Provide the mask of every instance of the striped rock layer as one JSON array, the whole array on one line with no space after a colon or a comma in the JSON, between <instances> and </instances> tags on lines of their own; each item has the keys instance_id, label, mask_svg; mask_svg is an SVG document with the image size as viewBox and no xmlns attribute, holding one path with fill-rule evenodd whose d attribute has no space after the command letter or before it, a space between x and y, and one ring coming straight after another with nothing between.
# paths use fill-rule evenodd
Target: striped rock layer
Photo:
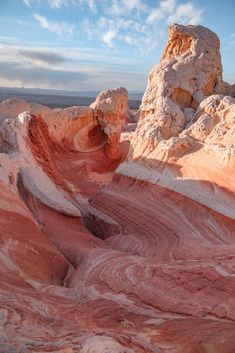
<instances>
[{"instance_id":1,"label":"striped rock layer","mask_svg":"<svg viewBox=\"0 0 235 353\"><path fill-rule=\"evenodd\" d=\"M169 27L169 39L161 60L151 71L139 114L133 115L128 108L128 92L122 88L102 92L90 107L73 107L65 109L52 109L36 104L30 104L16 98L0 103L0 352L23 353L48 352L71 353L231 353L235 351L235 122L235 108L234 87L223 81L218 38L213 32L201 26L188 26L174 25Z\"/></svg>"}]
</instances>

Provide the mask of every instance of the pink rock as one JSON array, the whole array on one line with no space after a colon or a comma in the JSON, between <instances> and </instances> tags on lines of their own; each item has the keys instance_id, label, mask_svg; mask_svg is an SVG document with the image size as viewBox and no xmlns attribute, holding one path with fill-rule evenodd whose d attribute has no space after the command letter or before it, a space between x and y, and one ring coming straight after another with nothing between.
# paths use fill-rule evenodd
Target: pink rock
<instances>
[{"instance_id":1,"label":"pink rock","mask_svg":"<svg viewBox=\"0 0 235 353\"><path fill-rule=\"evenodd\" d=\"M188 26L174 25L169 28L169 39L160 63L151 71L138 119L129 115L127 103L128 95L124 87L101 93L90 107L75 107L54 110L14 99L0 103L0 347L0 352L117 353L213 353L232 353L235 349L235 191L234 126L235 100L231 97L234 87L223 82L218 37L211 31L201 26Z\"/></svg>"},{"instance_id":2,"label":"pink rock","mask_svg":"<svg viewBox=\"0 0 235 353\"><path fill-rule=\"evenodd\" d=\"M224 83L222 79L222 67L219 49L220 45L217 35L205 27L196 26L171 25L169 29L169 38L160 63L155 66L149 74L147 87L142 101L140 119L134 134L130 141L130 151L128 159L117 168L119 173L155 183L181 193L229 217L235 218L235 180L234 176L235 164L235 150L234 146L235 130L235 99L230 96L224 96L223 93L232 94L234 87Z\"/></svg>"},{"instance_id":3,"label":"pink rock","mask_svg":"<svg viewBox=\"0 0 235 353\"><path fill-rule=\"evenodd\" d=\"M98 115L98 120L102 127L105 133L108 137L106 147L105 145L105 150L108 156L112 159L120 159L121 155L121 151L119 143L121 133L123 129L128 112L127 99L128 101L128 93L125 88L117 88L119 89L105 91L100 94L97 98L95 102L91 104L92 108L97 111Z\"/></svg>"}]
</instances>

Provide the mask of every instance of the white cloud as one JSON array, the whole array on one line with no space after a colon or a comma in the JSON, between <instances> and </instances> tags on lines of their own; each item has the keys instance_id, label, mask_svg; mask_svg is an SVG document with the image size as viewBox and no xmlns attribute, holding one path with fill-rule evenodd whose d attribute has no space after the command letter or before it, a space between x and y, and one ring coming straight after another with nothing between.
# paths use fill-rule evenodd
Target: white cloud
<instances>
[{"instance_id":1,"label":"white cloud","mask_svg":"<svg viewBox=\"0 0 235 353\"><path fill-rule=\"evenodd\" d=\"M152 2L145 0L21 0L30 6L37 5L47 5L54 9L60 9L66 7L75 7L75 11L82 7L81 17L77 24L89 40L96 40L106 44L109 48L113 48L116 38L136 48L138 52L142 53L147 50L150 51L156 47L158 39L163 37L167 30L167 25L173 22L185 24L196 24L201 21L203 11L189 0L155 0L155 7ZM72 24L64 22L60 23L55 21L48 20L45 16L34 14L35 17L42 27L60 35L65 34L70 35L74 33L75 28ZM96 18L91 12L95 13Z\"/></svg>"},{"instance_id":2,"label":"white cloud","mask_svg":"<svg viewBox=\"0 0 235 353\"><path fill-rule=\"evenodd\" d=\"M135 26L135 22L133 20L121 18L121 17L111 19L106 17L101 17L98 21L98 27L103 30L104 29L109 30L113 30L117 32L120 30L126 30L131 28L133 30ZM96 29L97 31L97 27L96 25Z\"/></svg>"},{"instance_id":3,"label":"white cloud","mask_svg":"<svg viewBox=\"0 0 235 353\"><path fill-rule=\"evenodd\" d=\"M130 59L118 53L114 56L111 50L77 47L69 48L60 46L53 49L47 47L7 45L0 44L0 49L1 53L0 60L0 85L5 86L18 86L60 89L85 90L97 89L102 90L112 87L125 86L129 89L143 89L146 79L147 72L139 72L139 58L133 56L130 69L125 66L130 64Z\"/></svg>"},{"instance_id":4,"label":"white cloud","mask_svg":"<svg viewBox=\"0 0 235 353\"><path fill-rule=\"evenodd\" d=\"M136 45L137 43L137 39L134 37L129 35L125 35L123 39L124 39L124 41L130 45Z\"/></svg>"},{"instance_id":5,"label":"white cloud","mask_svg":"<svg viewBox=\"0 0 235 353\"><path fill-rule=\"evenodd\" d=\"M36 20L37 20L41 27L59 35L65 34L70 35L74 34L75 30L75 29L74 25L64 22L60 22L49 20L45 17L35 13L33 15Z\"/></svg>"},{"instance_id":6,"label":"white cloud","mask_svg":"<svg viewBox=\"0 0 235 353\"><path fill-rule=\"evenodd\" d=\"M235 44L235 33L232 33L230 36L230 44Z\"/></svg>"},{"instance_id":7,"label":"white cloud","mask_svg":"<svg viewBox=\"0 0 235 353\"><path fill-rule=\"evenodd\" d=\"M146 10L146 5L140 0L123 0L121 1L125 8L129 10L130 11L131 11L135 9L139 11L143 11Z\"/></svg>"},{"instance_id":8,"label":"white cloud","mask_svg":"<svg viewBox=\"0 0 235 353\"><path fill-rule=\"evenodd\" d=\"M74 47L55 46L54 48L38 45L21 46L14 44L10 44L0 43L0 53L1 51L0 61L19 62L23 62L28 65L50 67L65 67L69 63L70 69L79 69L87 67L87 70L92 71L97 65L103 69L108 69L112 70L116 65L119 69L129 63L129 58L117 54L114 58L112 51L107 51L105 48L99 49L79 47L78 46ZM138 60L136 57L136 61L132 60L133 65L137 64Z\"/></svg>"},{"instance_id":9,"label":"white cloud","mask_svg":"<svg viewBox=\"0 0 235 353\"><path fill-rule=\"evenodd\" d=\"M189 24L198 24L202 20L202 16L203 10L195 7L191 2L190 2L183 4L179 5L174 13L168 19L168 23L172 23Z\"/></svg>"},{"instance_id":10,"label":"white cloud","mask_svg":"<svg viewBox=\"0 0 235 353\"><path fill-rule=\"evenodd\" d=\"M41 2L41 0L22 0L22 1L26 6L30 7L35 4L40 4Z\"/></svg>"},{"instance_id":11,"label":"white cloud","mask_svg":"<svg viewBox=\"0 0 235 353\"><path fill-rule=\"evenodd\" d=\"M41 5L45 4L50 7L54 9L59 9L65 7L72 7L81 5L85 5L89 7L92 11L95 11L96 7L96 1L98 0L22 0L25 5L29 7L31 7L35 5Z\"/></svg>"},{"instance_id":12,"label":"white cloud","mask_svg":"<svg viewBox=\"0 0 235 353\"><path fill-rule=\"evenodd\" d=\"M106 8L106 13L112 16L126 15L135 10L140 11L144 11L148 8L147 7L141 0L112 0L108 2L108 6Z\"/></svg>"},{"instance_id":13,"label":"white cloud","mask_svg":"<svg viewBox=\"0 0 235 353\"><path fill-rule=\"evenodd\" d=\"M124 40L127 43L131 45L137 44L137 39L135 39L136 32L140 32L141 27L139 23L131 19L127 19L119 16L116 18L101 17L97 22L98 26L96 25L93 31L94 35L98 35L109 47L113 47L113 39L117 37Z\"/></svg>"},{"instance_id":14,"label":"white cloud","mask_svg":"<svg viewBox=\"0 0 235 353\"><path fill-rule=\"evenodd\" d=\"M87 6L93 11L97 10L96 9L96 1L94 0L83 0L84 4L85 2Z\"/></svg>"},{"instance_id":15,"label":"white cloud","mask_svg":"<svg viewBox=\"0 0 235 353\"><path fill-rule=\"evenodd\" d=\"M97 34L97 30L93 23L87 18L86 17L83 21L83 28L84 34L85 32L89 40L92 40Z\"/></svg>"},{"instance_id":16,"label":"white cloud","mask_svg":"<svg viewBox=\"0 0 235 353\"><path fill-rule=\"evenodd\" d=\"M25 5L29 7L31 6L31 1L29 0L22 0Z\"/></svg>"},{"instance_id":17,"label":"white cloud","mask_svg":"<svg viewBox=\"0 0 235 353\"><path fill-rule=\"evenodd\" d=\"M62 7L68 6L70 2L71 1L65 0L52 0L48 1L48 4L53 8L58 9Z\"/></svg>"},{"instance_id":18,"label":"white cloud","mask_svg":"<svg viewBox=\"0 0 235 353\"><path fill-rule=\"evenodd\" d=\"M173 13L175 6L175 0L162 0L157 8L152 10L148 17L147 18L147 23L151 24L155 22L157 22L166 18L169 14Z\"/></svg>"},{"instance_id":19,"label":"white cloud","mask_svg":"<svg viewBox=\"0 0 235 353\"><path fill-rule=\"evenodd\" d=\"M0 42L5 42L3 43L8 42L16 42L17 40L17 38L16 37L8 36L0 35Z\"/></svg>"},{"instance_id":20,"label":"white cloud","mask_svg":"<svg viewBox=\"0 0 235 353\"><path fill-rule=\"evenodd\" d=\"M117 34L114 30L110 30L108 31L102 35L102 40L108 47L113 48L113 40L116 38Z\"/></svg>"},{"instance_id":21,"label":"white cloud","mask_svg":"<svg viewBox=\"0 0 235 353\"><path fill-rule=\"evenodd\" d=\"M98 0L45 0L49 3L47 4L53 8L71 7L74 6L85 5L89 7L91 9L89 10L95 11L96 9L96 1Z\"/></svg>"},{"instance_id":22,"label":"white cloud","mask_svg":"<svg viewBox=\"0 0 235 353\"><path fill-rule=\"evenodd\" d=\"M146 22L149 24L153 24L160 21L166 21L167 23L171 23L192 24L198 24L202 20L202 16L203 10L194 6L191 2L180 4L176 8L176 0L162 0L157 8L151 11L151 12L147 18Z\"/></svg>"}]
</instances>

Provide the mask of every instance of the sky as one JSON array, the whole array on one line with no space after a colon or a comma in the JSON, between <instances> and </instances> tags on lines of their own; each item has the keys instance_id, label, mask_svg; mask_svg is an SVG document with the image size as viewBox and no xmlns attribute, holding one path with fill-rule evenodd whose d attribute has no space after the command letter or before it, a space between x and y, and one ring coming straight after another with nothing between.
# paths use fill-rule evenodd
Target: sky
<instances>
[{"instance_id":1,"label":"sky","mask_svg":"<svg viewBox=\"0 0 235 353\"><path fill-rule=\"evenodd\" d=\"M231 83L235 83L235 30L234 22L235 14L235 0L106 0L0 0L0 86L13 87L39 88L83 91L90 90L101 90L122 86L131 91L143 91L146 86L148 72L159 61L167 40L167 28L171 23L190 24L200 24L210 28L219 35L221 42L221 52L224 71L224 79Z\"/></svg>"}]
</instances>

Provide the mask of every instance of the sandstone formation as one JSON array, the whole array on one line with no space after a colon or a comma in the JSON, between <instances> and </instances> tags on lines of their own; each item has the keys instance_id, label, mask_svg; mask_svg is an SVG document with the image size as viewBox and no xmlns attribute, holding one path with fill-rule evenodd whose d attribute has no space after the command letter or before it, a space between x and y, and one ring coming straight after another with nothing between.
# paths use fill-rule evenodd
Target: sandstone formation
<instances>
[{"instance_id":1,"label":"sandstone formation","mask_svg":"<svg viewBox=\"0 0 235 353\"><path fill-rule=\"evenodd\" d=\"M121 151L119 143L121 133L125 124L125 121L128 113L127 109L128 109L127 105L128 95L127 91L123 88L120 89L110 90L103 92L98 96L96 100L91 106L98 114L98 120L104 132L108 136L105 148L106 152L109 157L113 159L117 159L121 157Z\"/></svg>"},{"instance_id":2,"label":"sandstone formation","mask_svg":"<svg viewBox=\"0 0 235 353\"><path fill-rule=\"evenodd\" d=\"M140 119L132 141L128 161L119 167L118 172L130 176L150 181L179 192L230 217L235 218L235 181L234 177L235 163L235 127L234 123L235 109L235 86L230 86L222 80L222 67L219 49L220 43L216 34L203 26L193 26L171 25L169 29L169 40L160 62L151 71L148 78L148 84L142 102ZM229 92L230 96L223 96Z\"/></svg>"},{"instance_id":3,"label":"sandstone formation","mask_svg":"<svg viewBox=\"0 0 235 353\"><path fill-rule=\"evenodd\" d=\"M36 104L30 104L18 99L10 99L0 104L0 352L23 353L50 352L65 353L231 353L235 351L235 151L235 108L234 87L223 82L218 37L208 29L201 26L188 26L174 25L169 28L169 39L160 63L150 73L138 120L128 109L128 95L124 87L102 92L90 107L73 107L65 109L52 109Z\"/></svg>"}]
</instances>

